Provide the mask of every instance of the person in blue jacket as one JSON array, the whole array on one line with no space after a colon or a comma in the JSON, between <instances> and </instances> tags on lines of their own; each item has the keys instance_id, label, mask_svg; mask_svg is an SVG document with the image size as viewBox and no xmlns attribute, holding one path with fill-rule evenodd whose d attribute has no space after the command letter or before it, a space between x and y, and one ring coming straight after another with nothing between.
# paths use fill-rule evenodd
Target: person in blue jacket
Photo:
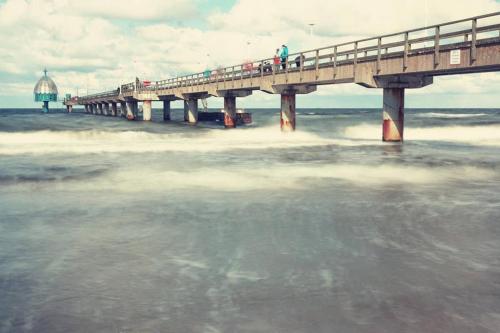
<instances>
[{"instance_id":1,"label":"person in blue jacket","mask_svg":"<svg viewBox=\"0 0 500 333\"><path fill-rule=\"evenodd\" d=\"M280 55L281 60L282 64L282 68L285 69L286 69L286 61L288 57L289 53L288 51L288 47L284 44L283 43Z\"/></svg>"}]
</instances>

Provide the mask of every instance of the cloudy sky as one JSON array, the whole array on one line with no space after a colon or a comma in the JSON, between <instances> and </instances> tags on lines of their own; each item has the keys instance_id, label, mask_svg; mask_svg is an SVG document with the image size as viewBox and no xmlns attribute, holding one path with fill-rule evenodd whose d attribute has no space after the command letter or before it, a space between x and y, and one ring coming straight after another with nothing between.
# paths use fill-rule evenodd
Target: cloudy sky
<instances>
[{"instance_id":1,"label":"cloudy sky","mask_svg":"<svg viewBox=\"0 0 500 333\"><path fill-rule=\"evenodd\" d=\"M291 52L330 45L340 42L372 36L493 12L500 11L500 0L309 0L305 1L259 0L52 0L0 0L0 108L17 107L38 107L33 101L32 90L45 66L58 85L60 93L84 94L113 89L121 83L130 82L137 76L144 79L157 80L201 71L207 67L238 64L247 59L269 58L280 44L287 43ZM428 87L407 92L407 107L500 107L500 73L470 75L436 78L434 84ZM348 84L322 87L316 93L298 97L298 107L381 107L381 91ZM279 97L256 92L253 96L238 101L242 107L279 107ZM221 100L211 98L209 107L220 107ZM308 23L315 23L312 37Z\"/></svg>"}]
</instances>

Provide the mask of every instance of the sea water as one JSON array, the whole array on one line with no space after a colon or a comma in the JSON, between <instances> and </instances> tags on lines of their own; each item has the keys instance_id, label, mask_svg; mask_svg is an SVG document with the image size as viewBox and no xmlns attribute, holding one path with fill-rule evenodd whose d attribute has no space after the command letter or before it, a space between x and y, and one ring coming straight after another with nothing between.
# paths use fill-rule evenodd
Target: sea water
<instances>
[{"instance_id":1,"label":"sea water","mask_svg":"<svg viewBox=\"0 0 500 333\"><path fill-rule=\"evenodd\" d=\"M254 124L229 131L216 124L187 125L181 122L182 110L173 110L174 122L162 123L160 112L155 111L154 122L130 122L120 118L71 113L42 114L37 110L0 110L0 332L315 332L500 332L500 110L478 109L406 110L405 144L381 143L381 110L359 109L298 109L296 133L280 133L278 110L252 110Z\"/></svg>"}]
</instances>

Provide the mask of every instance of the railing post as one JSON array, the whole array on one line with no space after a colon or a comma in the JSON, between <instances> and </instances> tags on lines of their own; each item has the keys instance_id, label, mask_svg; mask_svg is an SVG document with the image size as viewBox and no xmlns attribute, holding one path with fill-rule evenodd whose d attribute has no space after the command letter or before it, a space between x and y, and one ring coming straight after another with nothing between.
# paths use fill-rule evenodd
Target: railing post
<instances>
[{"instance_id":1,"label":"railing post","mask_svg":"<svg viewBox=\"0 0 500 333\"><path fill-rule=\"evenodd\" d=\"M333 77L335 78L337 74L337 46L335 46L334 49L333 70Z\"/></svg>"},{"instance_id":2,"label":"railing post","mask_svg":"<svg viewBox=\"0 0 500 333\"><path fill-rule=\"evenodd\" d=\"M234 65L233 68L231 71L231 80L233 83L233 89L234 87Z\"/></svg>"},{"instance_id":3,"label":"railing post","mask_svg":"<svg viewBox=\"0 0 500 333\"><path fill-rule=\"evenodd\" d=\"M288 78L289 80L288 76L289 68L289 56L287 56L286 59L285 63L286 71L285 70L286 83L288 83Z\"/></svg>"},{"instance_id":4,"label":"railing post","mask_svg":"<svg viewBox=\"0 0 500 333\"><path fill-rule=\"evenodd\" d=\"M376 71L378 74L381 70L380 66L381 64L381 49L382 39L380 36L378 39L377 54L377 58Z\"/></svg>"},{"instance_id":5,"label":"railing post","mask_svg":"<svg viewBox=\"0 0 500 333\"><path fill-rule=\"evenodd\" d=\"M438 25L435 29L434 51L434 65L435 67L439 66L440 60L440 28Z\"/></svg>"},{"instance_id":6,"label":"railing post","mask_svg":"<svg viewBox=\"0 0 500 333\"><path fill-rule=\"evenodd\" d=\"M264 59L263 61L262 59L260 68L261 74L260 72L261 80L262 81L264 74ZM273 69L274 65L274 63L272 67Z\"/></svg>"},{"instance_id":7,"label":"railing post","mask_svg":"<svg viewBox=\"0 0 500 333\"><path fill-rule=\"evenodd\" d=\"M303 79L303 75L304 61L304 54L302 53L300 53L300 81L304 80Z\"/></svg>"},{"instance_id":8,"label":"railing post","mask_svg":"<svg viewBox=\"0 0 500 333\"><path fill-rule=\"evenodd\" d=\"M410 33L406 32L404 34L404 39L405 39L404 43L404 47L403 64L403 68L404 70L407 69L408 65L408 59L409 43L408 45L409 34Z\"/></svg>"},{"instance_id":9,"label":"railing post","mask_svg":"<svg viewBox=\"0 0 500 333\"><path fill-rule=\"evenodd\" d=\"M253 76L254 62L252 61L250 65L250 86L253 86Z\"/></svg>"},{"instance_id":10,"label":"railing post","mask_svg":"<svg viewBox=\"0 0 500 333\"><path fill-rule=\"evenodd\" d=\"M281 62L279 65L274 65L273 63L272 69L273 83L274 85L276 81L275 80L275 75L277 70L279 70L279 66L281 66Z\"/></svg>"},{"instance_id":11,"label":"railing post","mask_svg":"<svg viewBox=\"0 0 500 333\"><path fill-rule=\"evenodd\" d=\"M316 80L319 78L319 50L316 50L315 62Z\"/></svg>"},{"instance_id":12,"label":"railing post","mask_svg":"<svg viewBox=\"0 0 500 333\"><path fill-rule=\"evenodd\" d=\"M354 53L353 70L353 75L355 78L356 72L357 63L358 51L358 42L355 42L354 45Z\"/></svg>"},{"instance_id":13,"label":"railing post","mask_svg":"<svg viewBox=\"0 0 500 333\"><path fill-rule=\"evenodd\" d=\"M476 61L477 55L476 43L477 37L477 19L473 19L472 22L472 28L471 55L471 64Z\"/></svg>"},{"instance_id":14,"label":"railing post","mask_svg":"<svg viewBox=\"0 0 500 333\"><path fill-rule=\"evenodd\" d=\"M241 65L240 70L240 79L241 87L243 87L243 75L244 65Z\"/></svg>"},{"instance_id":15,"label":"railing post","mask_svg":"<svg viewBox=\"0 0 500 333\"><path fill-rule=\"evenodd\" d=\"M223 70L223 80L224 90L226 87L226 80L227 72L227 68L226 66ZM218 89L218 84L217 87Z\"/></svg>"}]
</instances>

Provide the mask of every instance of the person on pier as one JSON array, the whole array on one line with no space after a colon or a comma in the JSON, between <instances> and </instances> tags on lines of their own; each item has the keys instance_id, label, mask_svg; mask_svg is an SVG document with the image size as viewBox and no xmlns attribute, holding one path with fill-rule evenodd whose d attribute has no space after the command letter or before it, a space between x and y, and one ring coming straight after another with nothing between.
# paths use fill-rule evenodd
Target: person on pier
<instances>
[{"instance_id":1,"label":"person on pier","mask_svg":"<svg viewBox=\"0 0 500 333\"><path fill-rule=\"evenodd\" d=\"M273 59L273 63L274 67L273 69L275 72L279 70L280 65L281 61L280 56L280 50L279 47L276 51L275 55Z\"/></svg>"},{"instance_id":2,"label":"person on pier","mask_svg":"<svg viewBox=\"0 0 500 333\"><path fill-rule=\"evenodd\" d=\"M286 69L286 62L289 54L288 47L284 44L283 43L280 55L282 67L284 69Z\"/></svg>"}]
</instances>

